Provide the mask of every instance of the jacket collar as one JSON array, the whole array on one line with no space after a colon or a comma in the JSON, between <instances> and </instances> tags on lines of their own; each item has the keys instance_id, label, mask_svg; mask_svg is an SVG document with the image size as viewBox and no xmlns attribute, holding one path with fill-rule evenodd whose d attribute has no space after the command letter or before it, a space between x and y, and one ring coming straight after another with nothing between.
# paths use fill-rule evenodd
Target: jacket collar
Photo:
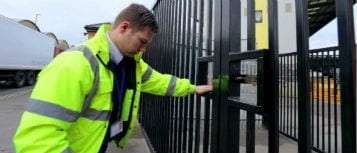
<instances>
[{"instance_id":1,"label":"jacket collar","mask_svg":"<svg viewBox=\"0 0 357 153\"><path fill-rule=\"evenodd\" d=\"M101 59L106 63L108 62L110 58L109 53L109 43L106 37L106 33L111 29L111 25L109 24L103 24L98 30L94 37L85 43L87 45L91 48L96 49L91 51L96 55L100 56ZM140 52L134 56L135 61L140 61L141 57L142 59L143 52Z\"/></svg>"},{"instance_id":2,"label":"jacket collar","mask_svg":"<svg viewBox=\"0 0 357 153\"><path fill-rule=\"evenodd\" d=\"M112 59L117 66L122 60L123 60L124 56L121 52L115 45L112 41L110 37L109 38L109 34L110 33L106 32L106 36L107 40L109 43L109 50L111 61Z\"/></svg>"}]
</instances>

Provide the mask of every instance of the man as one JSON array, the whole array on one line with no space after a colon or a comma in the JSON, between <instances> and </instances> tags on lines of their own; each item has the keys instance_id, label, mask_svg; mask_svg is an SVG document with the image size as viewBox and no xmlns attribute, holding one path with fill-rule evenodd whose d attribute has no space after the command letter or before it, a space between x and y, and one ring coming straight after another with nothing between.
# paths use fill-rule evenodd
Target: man
<instances>
[{"instance_id":1,"label":"man","mask_svg":"<svg viewBox=\"0 0 357 153\"><path fill-rule=\"evenodd\" d=\"M80 152L84 153L105 152L106 146L109 141L114 140L122 148L130 136L135 125L139 106L140 93L144 92L157 95L186 96L191 93L202 94L213 90L211 85L194 86L186 79L180 79L167 74L161 74L153 69L140 58L145 50L146 46L152 39L154 35L158 30L158 26L154 16L148 9L141 5L132 4L121 12L115 20L112 27L107 24L100 27L95 37L70 50L60 54L39 74L37 82L33 90L27 107L22 117L20 124L14 137L16 152Z\"/></svg>"}]
</instances>

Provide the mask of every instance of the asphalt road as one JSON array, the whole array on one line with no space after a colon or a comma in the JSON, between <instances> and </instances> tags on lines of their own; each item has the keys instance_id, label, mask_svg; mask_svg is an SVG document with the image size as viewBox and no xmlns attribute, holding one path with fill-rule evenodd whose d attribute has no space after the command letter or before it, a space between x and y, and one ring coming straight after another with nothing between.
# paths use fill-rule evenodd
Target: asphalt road
<instances>
[{"instance_id":1,"label":"asphalt road","mask_svg":"<svg viewBox=\"0 0 357 153\"><path fill-rule=\"evenodd\" d=\"M13 88L1 86L0 89L0 144L0 153L15 153L12 141L12 139L17 127L22 113L25 107L30 93L32 89L32 87L17 88Z\"/></svg>"}]
</instances>

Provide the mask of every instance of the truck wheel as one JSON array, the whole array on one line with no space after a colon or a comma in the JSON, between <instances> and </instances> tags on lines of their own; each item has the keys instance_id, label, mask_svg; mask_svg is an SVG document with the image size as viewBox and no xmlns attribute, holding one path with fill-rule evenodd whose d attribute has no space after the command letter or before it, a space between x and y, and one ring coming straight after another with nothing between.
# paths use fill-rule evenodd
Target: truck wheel
<instances>
[{"instance_id":1,"label":"truck wheel","mask_svg":"<svg viewBox=\"0 0 357 153\"><path fill-rule=\"evenodd\" d=\"M24 86L24 85L26 81L26 76L24 72L22 71L17 71L14 76L14 83L15 87L20 87Z\"/></svg>"},{"instance_id":2,"label":"truck wheel","mask_svg":"<svg viewBox=\"0 0 357 153\"><path fill-rule=\"evenodd\" d=\"M35 83L36 79L36 75L34 71L28 71L26 74L26 84L31 86L32 85Z\"/></svg>"}]
</instances>

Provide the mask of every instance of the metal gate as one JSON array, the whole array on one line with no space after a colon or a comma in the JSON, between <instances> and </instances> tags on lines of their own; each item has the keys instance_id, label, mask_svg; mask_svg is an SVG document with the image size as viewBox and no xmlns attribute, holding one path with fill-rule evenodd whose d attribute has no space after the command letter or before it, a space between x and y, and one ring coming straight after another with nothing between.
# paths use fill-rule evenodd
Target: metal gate
<instances>
[{"instance_id":1,"label":"metal gate","mask_svg":"<svg viewBox=\"0 0 357 153\"><path fill-rule=\"evenodd\" d=\"M154 38L144 58L154 68L164 73L169 73L180 77L189 78L194 84L205 84L213 78L214 89L213 93L201 96L193 95L183 98L159 97L148 95L143 96L141 108L140 121L147 137L152 145L152 150L159 153L203 152L222 153L246 152L251 153L260 151L255 148L257 127L263 129L267 132L265 136L267 143L264 152L279 153L279 133L285 134L297 142L297 152L332 152L330 149L315 147L311 128L317 125L311 124L314 120L310 94L310 71L314 71L310 63L319 62L319 58L309 51L308 39L309 33L307 7L310 2L306 0L295 0L296 9L297 51L294 57L297 72L294 77L299 84L293 86L296 88L297 100L295 108L295 119L288 115L285 119L285 104L293 104L282 100L282 93L279 89L283 74L284 54L279 58L279 52L278 7L277 0L267 0L268 8L268 47L264 49L256 49L255 8L255 1L245 0L160 0L153 6L153 11L159 21L160 33ZM356 152L356 112L355 61L356 53L352 15L352 1L346 0L335 1L338 21L339 43L339 58L344 60L339 60L341 87L341 152ZM283 119L296 129L293 134L281 128L284 124ZM247 15L245 28L241 27L243 14ZM252 89L253 94L245 93L247 88Z\"/></svg>"},{"instance_id":2,"label":"metal gate","mask_svg":"<svg viewBox=\"0 0 357 153\"><path fill-rule=\"evenodd\" d=\"M277 76L278 72L278 66L277 57L278 53L277 17L276 1L269 1L269 8L272 8L268 11L269 17L269 44L270 48L266 50L255 50L255 20L254 16L255 10L255 5L254 1L247 1L247 50L242 50L241 44L241 27L236 28L235 25L241 25L241 16L234 13L240 12L241 2L232 0L230 1L215 1L216 10L215 17L215 51L217 51L213 58L214 62L214 78L217 78L219 83L215 87L214 101L213 106L215 115L213 117L213 124L212 149L213 152L240 152L240 128L241 122L241 111L245 111L247 115L246 120L246 152L251 153L255 152L255 132L256 114L261 114L265 116L269 122L267 122L269 139L268 142L268 148L269 152L278 152L278 113L278 98L278 90L277 86L278 82ZM257 100L256 104L249 103L248 98L244 99L240 93L241 83L251 82L253 74L249 74L250 71L242 70L242 66L243 62L247 62L256 63L257 69L257 92L256 96L261 95ZM264 110L263 107L270 107Z\"/></svg>"}]
</instances>

